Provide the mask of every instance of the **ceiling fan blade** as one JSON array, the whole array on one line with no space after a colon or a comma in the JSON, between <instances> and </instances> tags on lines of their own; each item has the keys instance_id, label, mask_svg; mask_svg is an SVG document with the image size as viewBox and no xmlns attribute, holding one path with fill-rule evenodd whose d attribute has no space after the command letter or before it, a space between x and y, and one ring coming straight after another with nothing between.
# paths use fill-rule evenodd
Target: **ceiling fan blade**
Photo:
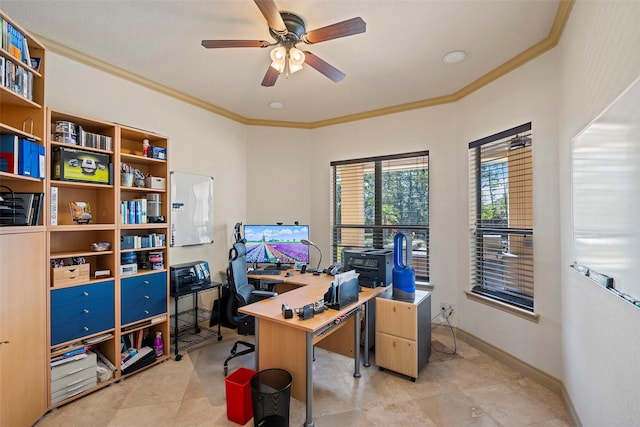
<instances>
[{"instance_id":1,"label":"ceiling fan blade","mask_svg":"<svg viewBox=\"0 0 640 427\"><path fill-rule=\"evenodd\" d=\"M260 40L202 40L202 46L206 48L228 48L251 47L260 47L262 48L270 46L269 42Z\"/></svg>"},{"instance_id":2,"label":"ceiling fan blade","mask_svg":"<svg viewBox=\"0 0 640 427\"><path fill-rule=\"evenodd\" d=\"M270 28L276 33L280 35L286 35L288 32L287 28L274 1L272 0L254 0L256 4L265 18Z\"/></svg>"},{"instance_id":3,"label":"ceiling fan blade","mask_svg":"<svg viewBox=\"0 0 640 427\"><path fill-rule=\"evenodd\" d=\"M311 44L362 33L366 32L366 24L359 16L348 20L310 31L302 36L302 40L307 44Z\"/></svg>"},{"instance_id":4,"label":"ceiling fan blade","mask_svg":"<svg viewBox=\"0 0 640 427\"><path fill-rule=\"evenodd\" d=\"M311 53L312 52L305 51L305 63L318 71L336 83L342 80L346 76L342 72L317 56Z\"/></svg>"},{"instance_id":5,"label":"ceiling fan blade","mask_svg":"<svg viewBox=\"0 0 640 427\"><path fill-rule=\"evenodd\" d=\"M265 87L269 87L274 86L280 74L277 70L270 66L269 66L261 84L261 85Z\"/></svg>"}]
</instances>

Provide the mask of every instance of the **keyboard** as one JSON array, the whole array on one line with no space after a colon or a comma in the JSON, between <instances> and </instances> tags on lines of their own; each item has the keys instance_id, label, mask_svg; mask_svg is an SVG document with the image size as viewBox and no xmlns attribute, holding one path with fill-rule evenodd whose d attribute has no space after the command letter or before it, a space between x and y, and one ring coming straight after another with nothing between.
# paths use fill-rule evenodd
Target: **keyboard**
<instances>
[{"instance_id":1,"label":"keyboard","mask_svg":"<svg viewBox=\"0 0 640 427\"><path fill-rule=\"evenodd\" d=\"M279 270L263 270L259 269L261 270L253 270L248 272L249 275L281 275L281 271Z\"/></svg>"}]
</instances>

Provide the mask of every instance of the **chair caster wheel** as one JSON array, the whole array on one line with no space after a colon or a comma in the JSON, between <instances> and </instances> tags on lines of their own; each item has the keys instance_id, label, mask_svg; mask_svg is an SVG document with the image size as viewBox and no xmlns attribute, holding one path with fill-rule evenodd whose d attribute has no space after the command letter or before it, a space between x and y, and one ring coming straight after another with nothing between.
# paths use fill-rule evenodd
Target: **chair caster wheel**
<instances>
[{"instance_id":1,"label":"chair caster wheel","mask_svg":"<svg viewBox=\"0 0 640 427\"><path fill-rule=\"evenodd\" d=\"M182 359L182 355L179 354L175 356L175 361L180 361Z\"/></svg>"},{"instance_id":2,"label":"chair caster wheel","mask_svg":"<svg viewBox=\"0 0 640 427\"><path fill-rule=\"evenodd\" d=\"M224 376L226 377L228 373L228 368L226 367L224 367Z\"/></svg>"},{"instance_id":3,"label":"chair caster wheel","mask_svg":"<svg viewBox=\"0 0 640 427\"><path fill-rule=\"evenodd\" d=\"M198 334L201 332L201 328L197 327L196 329L195 327L195 333Z\"/></svg>"},{"instance_id":4,"label":"chair caster wheel","mask_svg":"<svg viewBox=\"0 0 640 427\"><path fill-rule=\"evenodd\" d=\"M379 371L384 371L384 368L383 367L379 367Z\"/></svg>"},{"instance_id":5,"label":"chair caster wheel","mask_svg":"<svg viewBox=\"0 0 640 427\"><path fill-rule=\"evenodd\" d=\"M222 341L223 337L222 336L218 336L217 339L218 341Z\"/></svg>"}]
</instances>

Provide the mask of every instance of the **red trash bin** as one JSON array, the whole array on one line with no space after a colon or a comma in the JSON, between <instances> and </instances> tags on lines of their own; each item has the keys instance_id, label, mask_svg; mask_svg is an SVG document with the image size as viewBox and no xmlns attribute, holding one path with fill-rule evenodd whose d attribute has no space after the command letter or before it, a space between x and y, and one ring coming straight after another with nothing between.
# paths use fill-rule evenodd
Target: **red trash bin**
<instances>
[{"instance_id":1,"label":"red trash bin","mask_svg":"<svg viewBox=\"0 0 640 427\"><path fill-rule=\"evenodd\" d=\"M246 424L253 416L250 382L256 371L241 367L225 378L226 399L227 409L227 417L229 420L242 425Z\"/></svg>"}]
</instances>

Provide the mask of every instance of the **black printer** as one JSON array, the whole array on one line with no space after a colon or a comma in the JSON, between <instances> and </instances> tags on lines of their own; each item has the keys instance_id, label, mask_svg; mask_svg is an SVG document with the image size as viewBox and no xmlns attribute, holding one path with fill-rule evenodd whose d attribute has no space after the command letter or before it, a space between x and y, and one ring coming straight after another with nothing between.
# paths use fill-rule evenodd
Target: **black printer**
<instances>
[{"instance_id":1,"label":"black printer","mask_svg":"<svg viewBox=\"0 0 640 427\"><path fill-rule=\"evenodd\" d=\"M196 261L174 265L170 266L170 274L171 294L179 294L196 290L211 283L209 266L207 261Z\"/></svg>"},{"instance_id":2,"label":"black printer","mask_svg":"<svg viewBox=\"0 0 640 427\"><path fill-rule=\"evenodd\" d=\"M381 249L365 248L363 249L345 249L343 252L343 271L356 270L359 274L359 282L361 286L373 288L380 286L386 286L390 284L392 280L393 260L393 249Z\"/></svg>"}]
</instances>

